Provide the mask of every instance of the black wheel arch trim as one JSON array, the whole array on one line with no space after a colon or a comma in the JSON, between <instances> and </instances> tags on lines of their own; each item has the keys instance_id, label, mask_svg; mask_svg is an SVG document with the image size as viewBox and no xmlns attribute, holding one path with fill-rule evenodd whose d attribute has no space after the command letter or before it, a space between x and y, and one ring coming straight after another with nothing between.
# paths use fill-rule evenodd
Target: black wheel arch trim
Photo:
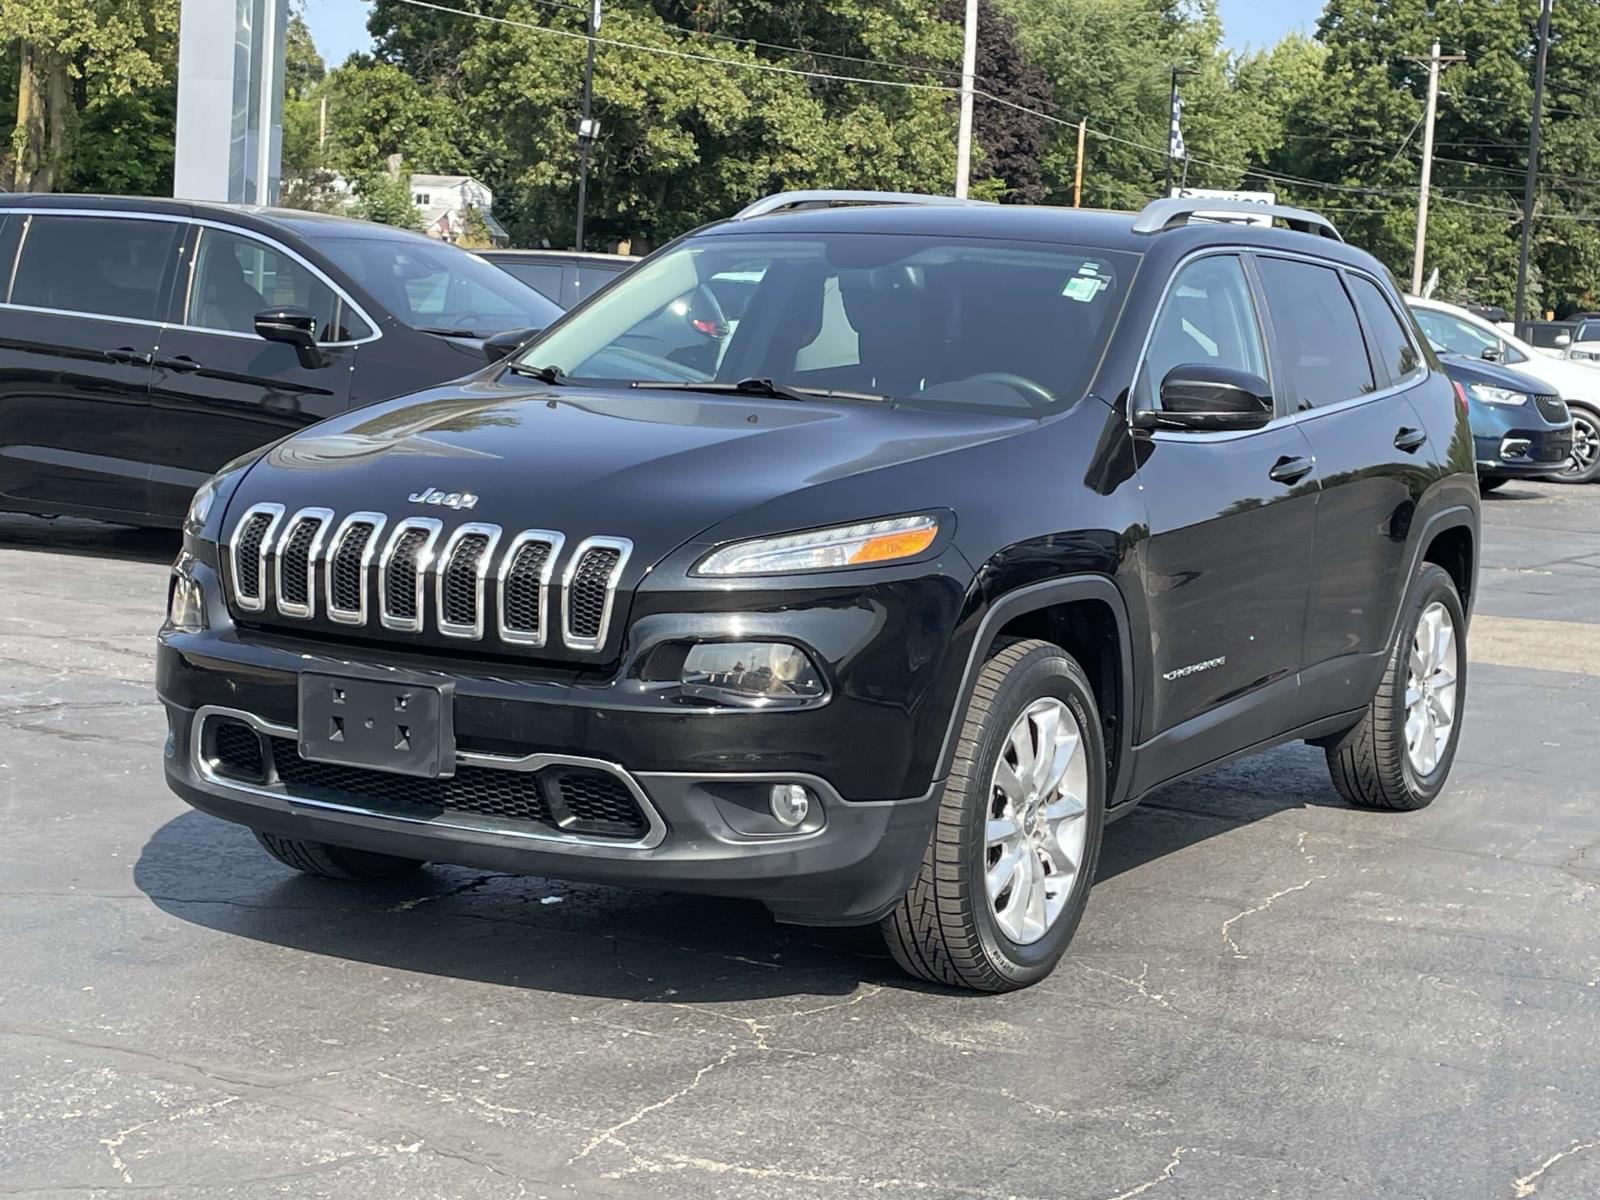
<instances>
[{"instance_id":1,"label":"black wheel arch trim","mask_svg":"<svg viewBox=\"0 0 1600 1200\"><path fill-rule=\"evenodd\" d=\"M1014 618L1062 604L1083 601L1101 602L1111 611L1117 627L1119 658L1119 691L1124 711L1116 715L1116 778L1107 786L1106 805L1113 808L1125 799L1131 775L1132 729L1131 712L1134 677L1129 617L1123 595L1109 576L1082 574L1044 580L1003 593L993 600L980 621L967 654L967 659L939 754L936 778L942 781L948 776L955 753L960 727L967 710L973 684L1000 629Z\"/></svg>"},{"instance_id":2,"label":"black wheel arch trim","mask_svg":"<svg viewBox=\"0 0 1600 1200\"><path fill-rule=\"evenodd\" d=\"M1480 523L1477 508L1464 504L1454 504L1431 513L1423 519L1411 549L1409 570L1405 589L1399 597L1391 623L1388 645L1392 645L1428 546L1442 533L1455 528L1466 528L1471 535L1473 552L1471 566L1472 585L1465 596L1460 597L1469 625L1478 590L1476 580L1480 567Z\"/></svg>"}]
</instances>

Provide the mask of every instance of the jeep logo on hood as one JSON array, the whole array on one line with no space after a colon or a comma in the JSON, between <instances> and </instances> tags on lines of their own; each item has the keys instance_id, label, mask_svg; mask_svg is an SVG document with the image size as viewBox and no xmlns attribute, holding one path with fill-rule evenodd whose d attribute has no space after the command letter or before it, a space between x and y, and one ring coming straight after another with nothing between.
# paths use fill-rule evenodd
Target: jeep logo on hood
<instances>
[{"instance_id":1,"label":"jeep logo on hood","mask_svg":"<svg viewBox=\"0 0 1600 1200\"><path fill-rule=\"evenodd\" d=\"M478 503L478 496L469 492L453 492L447 493L438 489L425 487L409 495L407 500L412 503L449 507L456 510L472 509Z\"/></svg>"}]
</instances>

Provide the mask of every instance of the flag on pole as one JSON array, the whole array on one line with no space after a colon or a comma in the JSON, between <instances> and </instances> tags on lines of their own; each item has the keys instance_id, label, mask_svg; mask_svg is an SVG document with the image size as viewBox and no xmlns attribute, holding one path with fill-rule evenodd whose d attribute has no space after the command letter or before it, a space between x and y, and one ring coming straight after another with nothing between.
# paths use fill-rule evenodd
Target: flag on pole
<instances>
[{"instance_id":1,"label":"flag on pole","mask_svg":"<svg viewBox=\"0 0 1600 1200\"><path fill-rule=\"evenodd\" d=\"M1187 160L1181 128L1182 99L1174 88L1172 99L1172 105L1170 117L1169 156L1175 160Z\"/></svg>"}]
</instances>

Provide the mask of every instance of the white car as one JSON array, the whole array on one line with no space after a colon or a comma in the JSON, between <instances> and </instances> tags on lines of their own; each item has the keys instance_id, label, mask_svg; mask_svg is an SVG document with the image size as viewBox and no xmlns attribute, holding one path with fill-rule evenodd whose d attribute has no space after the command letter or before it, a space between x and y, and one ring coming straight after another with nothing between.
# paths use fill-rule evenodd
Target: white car
<instances>
[{"instance_id":1,"label":"white car","mask_svg":"<svg viewBox=\"0 0 1600 1200\"><path fill-rule=\"evenodd\" d=\"M1564 355L1571 360L1600 369L1600 318L1590 318L1577 320Z\"/></svg>"},{"instance_id":2,"label":"white car","mask_svg":"<svg viewBox=\"0 0 1600 1200\"><path fill-rule=\"evenodd\" d=\"M1543 382L1566 401L1574 419L1573 459L1566 470L1549 478L1563 482L1588 483L1600 476L1600 370L1574 358L1558 359L1542 353L1523 340L1460 307L1434 300L1408 296L1406 300L1428 340L1452 352L1507 366Z\"/></svg>"}]
</instances>

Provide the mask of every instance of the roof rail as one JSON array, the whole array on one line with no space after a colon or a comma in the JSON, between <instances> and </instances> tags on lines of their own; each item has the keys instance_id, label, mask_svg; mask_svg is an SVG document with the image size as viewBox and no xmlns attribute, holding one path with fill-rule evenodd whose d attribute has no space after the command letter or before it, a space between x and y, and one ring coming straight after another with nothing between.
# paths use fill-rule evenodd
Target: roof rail
<instances>
[{"instance_id":1,"label":"roof rail","mask_svg":"<svg viewBox=\"0 0 1600 1200\"><path fill-rule=\"evenodd\" d=\"M1228 222L1232 215L1278 218L1295 231L1324 236L1339 241L1343 240L1334 225L1325 217L1307 210L1282 205L1197 197L1176 197L1151 201L1138 215L1132 227L1134 233L1152 234L1185 225L1195 220L1205 221L1209 219Z\"/></svg>"},{"instance_id":2,"label":"roof rail","mask_svg":"<svg viewBox=\"0 0 1600 1200\"><path fill-rule=\"evenodd\" d=\"M764 197L748 205L735 214L734 219L747 219L780 212L832 207L867 205L904 205L961 206L982 204L987 202L945 196L916 193L857 190L798 190L778 193Z\"/></svg>"}]
</instances>

